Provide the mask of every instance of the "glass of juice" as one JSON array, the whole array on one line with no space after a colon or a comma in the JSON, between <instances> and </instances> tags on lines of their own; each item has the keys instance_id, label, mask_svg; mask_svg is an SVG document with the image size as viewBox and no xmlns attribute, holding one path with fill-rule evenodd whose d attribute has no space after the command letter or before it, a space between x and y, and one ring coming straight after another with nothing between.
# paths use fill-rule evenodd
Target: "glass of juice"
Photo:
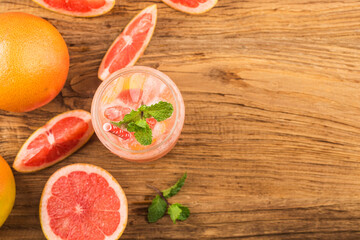
<instances>
[{"instance_id":1,"label":"glass of juice","mask_svg":"<svg viewBox=\"0 0 360 240\"><path fill-rule=\"evenodd\" d=\"M167 154L175 145L179 137L183 127L185 114L185 108L182 96L179 90L173 81L165 74L153 68L138 66L133 66L119 70L110 75L98 88L94 96L91 109L92 123L96 134L102 143L112 152L122 158L130 161L143 162L155 160ZM141 105L149 106L160 102L161 101L171 103L173 107L172 116L163 121L158 122L153 118L147 118L146 121L152 130L152 143L149 145L143 145L138 142L132 132L127 131L126 127L122 126L116 126L110 123L122 121L124 116L133 110L137 110Z\"/></svg>"}]
</instances>

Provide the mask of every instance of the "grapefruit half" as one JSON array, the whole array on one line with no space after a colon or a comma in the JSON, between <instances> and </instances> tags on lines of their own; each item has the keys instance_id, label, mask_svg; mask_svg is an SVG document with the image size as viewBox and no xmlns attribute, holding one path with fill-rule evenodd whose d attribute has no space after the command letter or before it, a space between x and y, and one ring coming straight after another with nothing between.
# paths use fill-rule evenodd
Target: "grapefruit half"
<instances>
[{"instance_id":1,"label":"grapefruit half","mask_svg":"<svg viewBox=\"0 0 360 240\"><path fill-rule=\"evenodd\" d=\"M64 239L69 240L78 240L82 239L91 240L109 240L118 239L122 234L127 224L128 212L127 200L123 190L117 181L113 178L111 174L99 167L88 164L73 164L62 168L55 172L48 180L43 191L40 203L40 220L42 229L44 234L47 239L56 240Z\"/></svg>"},{"instance_id":2,"label":"grapefruit half","mask_svg":"<svg viewBox=\"0 0 360 240\"><path fill-rule=\"evenodd\" d=\"M140 56L142 55L151 39L154 31L157 19L157 8L156 3L144 9L131 20L120 35L117 37L108 50L103 59L99 68L98 76L101 80L105 80L109 75L119 69L134 65Z\"/></svg>"},{"instance_id":3,"label":"grapefruit half","mask_svg":"<svg viewBox=\"0 0 360 240\"><path fill-rule=\"evenodd\" d=\"M55 12L67 15L78 17L93 17L97 16L102 15L108 12L113 8L115 4L115 0L33 0L34 2L47 9Z\"/></svg>"},{"instance_id":4,"label":"grapefruit half","mask_svg":"<svg viewBox=\"0 0 360 240\"><path fill-rule=\"evenodd\" d=\"M23 145L17 155L13 165L14 169L20 172L31 172L43 169L56 163L64 159L77 150L87 142L94 132L91 122L91 116L89 112L82 110L73 110L61 114L53 118L42 127L35 131L27 140Z\"/></svg>"},{"instance_id":5,"label":"grapefruit half","mask_svg":"<svg viewBox=\"0 0 360 240\"><path fill-rule=\"evenodd\" d=\"M161 0L165 3L171 7L175 9L186 13L193 14L200 14L208 11L213 8L216 4L218 0Z\"/></svg>"}]
</instances>

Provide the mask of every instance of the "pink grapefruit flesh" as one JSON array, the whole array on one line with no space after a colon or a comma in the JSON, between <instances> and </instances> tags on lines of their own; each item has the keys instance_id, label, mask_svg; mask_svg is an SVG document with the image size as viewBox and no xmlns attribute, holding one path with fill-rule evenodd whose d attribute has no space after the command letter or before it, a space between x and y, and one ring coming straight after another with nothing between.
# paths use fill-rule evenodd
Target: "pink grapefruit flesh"
<instances>
[{"instance_id":1,"label":"pink grapefruit flesh","mask_svg":"<svg viewBox=\"0 0 360 240\"><path fill-rule=\"evenodd\" d=\"M142 55L151 39L155 28L157 17L157 8L155 4L148 7L143 10L130 21L121 34L117 37L108 50L103 59L99 68L98 76L101 80L105 80L110 74L118 70L129 66L133 66L141 55Z\"/></svg>"},{"instance_id":2,"label":"pink grapefruit flesh","mask_svg":"<svg viewBox=\"0 0 360 240\"><path fill-rule=\"evenodd\" d=\"M123 120L124 116L132 111L131 110L131 109L126 107L118 106L112 106L114 107L110 107L104 110L104 116L108 119L112 121L119 121Z\"/></svg>"},{"instance_id":3,"label":"pink grapefruit flesh","mask_svg":"<svg viewBox=\"0 0 360 240\"><path fill-rule=\"evenodd\" d=\"M150 128L153 129L155 126L157 122L155 118L147 118L146 121Z\"/></svg>"},{"instance_id":4,"label":"pink grapefruit flesh","mask_svg":"<svg viewBox=\"0 0 360 240\"><path fill-rule=\"evenodd\" d=\"M200 14L208 11L213 8L216 4L218 0L161 0L165 3L171 7L175 9L186 13L193 14Z\"/></svg>"},{"instance_id":5,"label":"pink grapefruit flesh","mask_svg":"<svg viewBox=\"0 0 360 240\"><path fill-rule=\"evenodd\" d=\"M89 112L81 110L75 110L66 112L55 117L32 134L24 144L18 153L13 165L14 169L20 172L33 172L50 166L64 159L85 144L92 135L94 131L91 122L91 116Z\"/></svg>"},{"instance_id":6,"label":"pink grapefruit flesh","mask_svg":"<svg viewBox=\"0 0 360 240\"><path fill-rule=\"evenodd\" d=\"M111 10L114 6L116 0L32 0L36 3L45 8L58 13L79 17L92 17L101 15L106 13Z\"/></svg>"},{"instance_id":7,"label":"pink grapefruit flesh","mask_svg":"<svg viewBox=\"0 0 360 240\"><path fill-rule=\"evenodd\" d=\"M122 234L127 224L128 212L127 200L124 192L118 182L113 178L111 174L99 167L88 164L73 164L62 168L55 172L49 179L44 188L40 202L40 220L42 229L44 234L47 239L55 240L78 240L82 239L91 240L109 240L118 239Z\"/></svg>"},{"instance_id":8,"label":"pink grapefruit flesh","mask_svg":"<svg viewBox=\"0 0 360 240\"><path fill-rule=\"evenodd\" d=\"M136 109L141 106L141 101L143 93L143 90L138 88L134 88L132 89L125 89L120 92L117 98L120 99L123 103L132 108Z\"/></svg>"}]
</instances>

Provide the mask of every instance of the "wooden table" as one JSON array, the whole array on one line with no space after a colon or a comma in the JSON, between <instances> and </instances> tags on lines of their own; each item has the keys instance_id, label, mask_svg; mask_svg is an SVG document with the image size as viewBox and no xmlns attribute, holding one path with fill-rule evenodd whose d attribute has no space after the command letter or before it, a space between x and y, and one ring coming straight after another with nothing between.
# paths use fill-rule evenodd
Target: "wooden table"
<instances>
[{"instance_id":1,"label":"wooden table","mask_svg":"<svg viewBox=\"0 0 360 240\"><path fill-rule=\"evenodd\" d=\"M169 8L160 1L142 1L120 0L110 13L97 18L83 19L56 14L41 8L29 0L0 0L0 11L23 11L43 17L57 27L67 42L71 57L70 73L65 87L57 98L49 104L33 112L20 114L0 112L0 153L11 165L19 148L31 133L52 117L67 110L79 108L89 110L93 94L100 82L97 78L97 69L107 49L129 20L140 10L153 3L158 3L158 23L150 44L136 65L151 66L166 73L176 82L184 97L186 108L186 119L182 134L176 147L162 159L148 164L129 163L110 153L94 135L86 146L59 164L34 174L15 174L17 186L17 199L12 213L0 231L0 239L43 239L38 213L38 206L42 189L49 176L58 169L72 163L92 163L107 169L120 183L126 192L129 204L129 222L122 239L360 239L360 15L360 2L356 0L334 1L286 0L282 1L268 0L221 0L213 10L200 16L187 15ZM172 201L188 205L192 213L187 221L173 224L167 216L154 225L146 222L147 207L155 193L145 185L150 184L164 188L174 183L187 170L189 178L182 190Z\"/></svg>"}]
</instances>

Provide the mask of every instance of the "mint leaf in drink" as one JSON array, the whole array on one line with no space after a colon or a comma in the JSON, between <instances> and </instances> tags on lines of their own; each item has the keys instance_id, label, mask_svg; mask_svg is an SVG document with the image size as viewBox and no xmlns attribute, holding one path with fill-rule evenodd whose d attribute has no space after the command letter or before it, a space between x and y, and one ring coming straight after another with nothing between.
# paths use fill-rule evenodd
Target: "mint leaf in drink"
<instances>
[{"instance_id":1,"label":"mint leaf in drink","mask_svg":"<svg viewBox=\"0 0 360 240\"><path fill-rule=\"evenodd\" d=\"M157 221L164 216L167 208L167 204L165 200L158 195L156 195L148 209L148 215L147 217L149 222L152 223Z\"/></svg>"},{"instance_id":2,"label":"mint leaf in drink","mask_svg":"<svg viewBox=\"0 0 360 240\"><path fill-rule=\"evenodd\" d=\"M138 109L138 111L144 112L145 110L148 106L145 105L141 105Z\"/></svg>"},{"instance_id":3,"label":"mint leaf in drink","mask_svg":"<svg viewBox=\"0 0 360 240\"><path fill-rule=\"evenodd\" d=\"M162 192L165 198L169 198L175 195L179 192L181 188L184 184L187 176L187 173L185 173L177 183L171 187L163 191Z\"/></svg>"},{"instance_id":4,"label":"mint leaf in drink","mask_svg":"<svg viewBox=\"0 0 360 240\"><path fill-rule=\"evenodd\" d=\"M190 210L186 207L178 203L177 203L170 205L167 212L175 225L176 221L177 220L183 221L185 220L189 217L190 213Z\"/></svg>"},{"instance_id":5,"label":"mint leaf in drink","mask_svg":"<svg viewBox=\"0 0 360 240\"><path fill-rule=\"evenodd\" d=\"M157 103L152 105L145 108L143 108L144 113L153 117L159 122L163 121L170 117L171 117L172 114L174 109L173 108L172 104L167 102L161 101Z\"/></svg>"},{"instance_id":6,"label":"mint leaf in drink","mask_svg":"<svg viewBox=\"0 0 360 240\"><path fill-rule=\"evenodd\" d=\"M146 127L144 128L140 128L142 127L137 126L137 129L134 134L135 138L140 144L145 145L150 145L152 142L152 131L150 127L146 123Z\"/></svg>"},{"instance_id":7,"label":"mint leaf in drink","mask_svg":"<svg viewBox=\"0 0 360 240\"><path fill-rule=\"evenodd\" d=\"M132 123L129 123L126 127L128 131L133 132L137 131L139 128L135 123L131 122Z\"/></svg>"},{"instance_id":8,"label":"mint leaf in drink","mask_svg":"<svg viewBox=\"0 0 360 240\"><path fill-rule=\"evenodd\" d=\"M150 145L152 142L152 131L150 127L146 121L147 118L153 117L159 122L163 121L167 119L172 115L173 111L173 107L171 103L161 101L157 103L150 106L143 105L139 107L136 111L134 110L124 116L123 120L118 122L111 122L111 124L121 127L123 124L129 132L133 132L136 139L140 144L145 145Z\"/></svg>"},{"instance_id":9,"label":"mint leaf in drink","mask_svg":"<svg viewBox=\"0 0 360 240\"><path fill-rule=\"evenodd\" d=\"M148 125L146 121L147 120L141 119L137 121L136 120L135 124L140 127L142 128L146 128L147 124Z\"/></svg>"},{"instance_id":10,"label":"mint leaf in drink","mask_svg":"<svg viewBox=\"0 0 360 240\"><path fill-rule=\"evenodd\" d=\"M122 119L121 124L127 123L134 122L140 119L141 117L141 113L137 111L132 110L130 113L125 115L123 121Z\"/></svg>"},{"instance_id":11,"label":"mint leaf in drink","mask_svg":"<svg viewBox=\"0 0 360 240\"><path fill-rule=\"evenodd\" d=\"M131 112L125 115L122 121L118 122L111 122L111 124L121 127L121 125L126 124L140 120L141 116L141 112L136 111L132 110Z\"/></svg>"},{"instance_id":12,"label":"mint leaf in drink","mask_svg":"<svg viewBox=\"0 0 360 240\"><path fill-rule=\"evenodd\" d=\"M146 120L145 123L144 127L141 127L136 124L137 123L132 122L127 125L127 130L131 132L134 132L135 139L141 144L144 145L150 145L152 142L152 131L148 124L147 125Z\"/></svg>"},{"instance_id":13,"label":"mint leaf in drink","mask_svg":"<svg viewBox=\"0 0 360 240\"><path fill-rule=\"evenodd\" d=\"M179 192L181 188L184 184L187 174L185 173L179 181L173 186L167 189L168 190L161 191L155 187L149 185L147 186L155 190L159 194L153 199L152 203L148 209L148 220L151 224L151 222L155 222L161 218L165 214L166 210L175 225L176 220L184 221L189 217L190 213L189 208L178 203L170 204L167 199L173 196Z\"/></svg>"}]
</instances>

